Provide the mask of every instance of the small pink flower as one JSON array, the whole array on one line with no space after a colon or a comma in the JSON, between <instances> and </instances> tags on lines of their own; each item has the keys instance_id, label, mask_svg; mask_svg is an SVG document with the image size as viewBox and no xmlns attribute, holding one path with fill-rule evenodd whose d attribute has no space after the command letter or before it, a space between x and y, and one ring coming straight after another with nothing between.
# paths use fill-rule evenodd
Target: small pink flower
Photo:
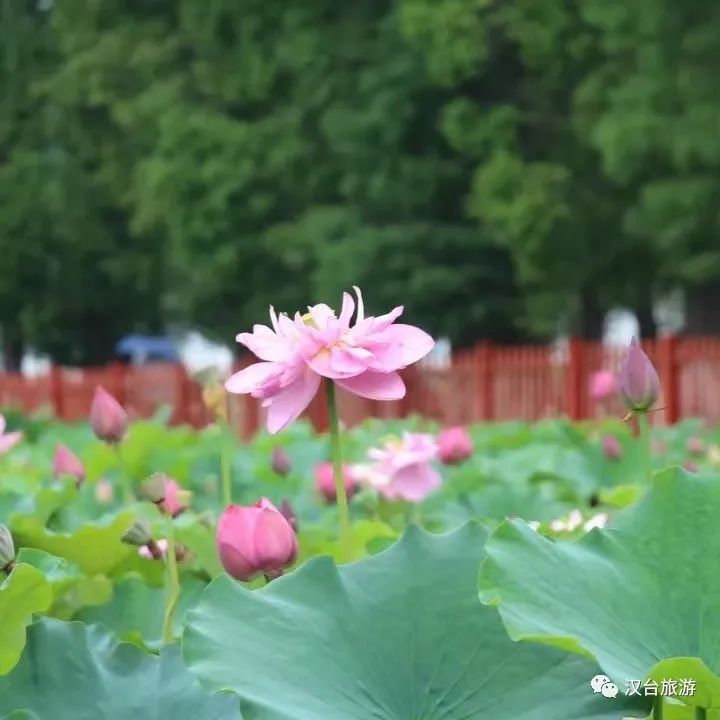
<instances>
[{"instance_id":1,"label":"small pink flower","mask_svg":"<svg viewBox=\"0 0 720 720\"><path fill-rule=\"evenodd\" d=\"M604 436L602 440L603 452L606 458L612 460L617 460L621 458L623 453L623 449L621 444L615 436L610 434Z\"/></svg>"},{"instance_id":2,"label":"small pink flower","mask_svg":"<svg viewBox=\"0 0 720 720\"><path fill-rule=\"evenodd\" d=\"M4 416L0 415L0 455L7 453L10 449L19 443L23 437L23 432L18 431L7 433L5 432L6 428L6 421Z\"/></svg>"},{"instance_id":3,"label":"small pink flower","mask_svg":"<svg viewBox=\"0 0 720 720\"><path fill-rule=\"evenodd\" d=\"M164 504L168 514L173 517L177 516L187 509L187 494L173 478L167 478L165 484Z\"/></svg>"},{"instance_id":4,"label":"small pink flower","mask_svg":"<svg viewBox=\"0 0 720 720\"><path fill-rule=\"evenodd\" d=\"M315 469L316 485L317 490L327 503L335 503L337 498L334 477L333 466L331 462L324 462L318 464ZM343 464L342 469L343 479L347 496L349 498L357 491L357 484L353 474L353 467Z\"/></svg>"},{"instance_id":5,"label":"small pink flower","mask_svg":"<svg viewBox=\"0 0 720 720\"><path fill-rule=\"evenodd\" d=\"M395 400L404 397L406 389L398 371L419 360L432 349L434 342L428 334L413 326L394 323L403 311L402 305L381 317L365 317L361 292L355 287L357 295L356 324L350 325L356 306L351 296L344 292L340 316L325 304L314 305L303 317L297 312L293 320L270 309L272 328L262 325L254 325L252 333L240 333L236 339L262 360L237 373L225 382L228 393L248 394L263 401L263 406L268 408L267 430L274 434L286 428L304 411L315 395L323 378L333 379L337 385L354 394L374 400Z\"/></svg>"},{"instance_id":6,"label":"small pink flower","mask_svg":"<svg viewBox=\"0 0 720 720\"><path fill-rule=\"evenodd\" d=\"M616 395L618 389L615 375L610 370L599 370L592 375L590 383L590 396L594 401L599 402L607 400Z\"/></svg>"},{"instance_id":7,"label":"small pink flower","mask_svg":"<svg viewBox=\"0 0 720 720\"><path fill-rule=\"evenodd\" d=\"M57 443L53 464L53 476L58 477L65 475L71 476L76 479L77 484L81 484L85 477L85 469L81 461L68 447L61 443Z\"/></svg>"},{"instance_id":8,"label":"small pink flower","mask_svg":"<svg viewBox=\"0 0 720 720\"><path fill-rule=\"evenodd\" d=\"M112 502L114 493L112 484L106 479L100 479L95 486L95 497L98 503L103 504L108 504Z\"/></svg>"},{"instance_id":9,"label":"small pink flower","mask_svg":"<svg viewBox=\"0 0 720 720\"><path fill-rule=\"evenodd\" d=\"M438 436L439 458L445 464L456 464L464 461L470 458L473 453L473 445L468 431L463 426L457 426L444 429Z\"/></svg>"},{"instance_id":10,"label":"small pink flower","mask_svg":"<svg viewBox=\"0 0 720 720\"><path fill-rule=\"evenodd\" d=\"M628 409L635 412L646 412L656 403L660 390L660 382L656 371L652 363L635 339L633 339L624 359L620 370L619 377L620 392Z\"/></svg>"},{"instance_id":11,"label":"small pink flower","mask_svg":"<svg viewBox=\"0 0 720 720\"><path fill-rule=\"evenodd\" d=\"M126 412L113 396L101 387L97 387L92 401L90 413L90 424L96 436L100 439L111 444L120 442L126 433L128 421Z\"/></svg>"},{"instance_id":12,"label":"small pink flower","mask_svg":"<svg viewBox=\"0 0 720 720\"><path fill-rule=\"evenodd\" d=\"M381 448L371 448L367 454L373 463L366 466L354 466L353 473L359 481L375 489L386 498L392 500L401 500L418 503L422 501L442 484L442 479L438 472L431 466L431 462L438 457L438 447L432 435L406 432L401 439L388 439Z\"/></svg>"},{"instance_id":13,"label":"small pink flower","mask_svg":"<svg viewBox=\"0 0 720 720\"><path fill-rule=\"evenodd\" d=\"M688 452L693 455L703 455L705 452L705 444L700 437L695 436L691 437L687 440L686 447Z\"/></svg>"},{"instance_id":14,"label":"small pink flower","mask_svg":"<svg viewBox=\"0 0 720 720\"><path fill-rule=\"evenodd\" d=\"M296 536L289 522L273 505L266 497L251 506L230 505L220 517L217 529L217 544L220 560L227 573L239 580L248 581L260 573L273 576L281 573L284 568L292 564L295 560L298 548Z\"/></svg>"},{"instance_id":15,"label":"small pink flower","mask_svg":"<svg viewBox=\"0 0 720 720\"><path fill-rule=\"evenodd\" d=\"M167 554L168 545L168 541L165 539L159 539L156 543L156 545L161 554L161 558L165 558ZM146 545L138 548L138 552L141 557L151 560L155 559L149 547Z\"/></svg>"}]
</instances>

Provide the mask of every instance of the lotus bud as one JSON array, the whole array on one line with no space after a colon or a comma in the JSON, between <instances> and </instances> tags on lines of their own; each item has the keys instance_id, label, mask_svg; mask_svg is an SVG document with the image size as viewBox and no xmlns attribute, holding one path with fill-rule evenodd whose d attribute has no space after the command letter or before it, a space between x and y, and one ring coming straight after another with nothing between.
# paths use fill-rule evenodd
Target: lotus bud
<instances>
[{"instance_id":1,"label":"lotus bud","mask_svg":"<svg viewBox=\"0 0 720 720\"><path fill-rule=\"evenodd\" d=\"M285 476L291 471L291 462L286 452L281 447L276 447L273 452L271 466L273 471L278 475Z\"/></svg>"},{"instance_id":2,"label":"lotus bud","mask_svg":"<svg viewBox=\"0 0 720 720\"><path fill-rule=\"evenodd\" d=\"M15 549L12 536L8 528L4 525L0 523L0 569L10 573L14 565L15 557Z\"/></svg>"},{"instance_id":3,"label":"lotus bud","mask_svg":"<svg viewBox=\"0 0 720 720\"><path fill-rule=\"evenodd\" d=\"M654 405L660 392L660 382L656 370L648 357L635 340L633 339L624 359L620 370L619 377L620 392L626 405L631 412L645 413Z\"/></svg>"},{"instance_id":4,"label":"lotus bud","mask_svg":"<svg viewBox=\"0 0 720 720\"><path fill-rule=\"evenodd\" d=\"M121 539L124 543L140 547L147 545L152 539L150 523L147 519L139 517L135 520L131 526L123 535Z\"/></svg>"},{"instance_id":5,"label":"lotus bud","mask_svg":"<svg viewBox=\"0 0 720 720\"><path fill-rule=\"evenodd\" d=\"M459 426L447 428L439 434L438 439L439 456L441 461L445 464L458 464L470 458L473 453L473 444L468 432L464 427Z\"/></svg>"},{"instance_id":6,"label":"lotus bud","mask_svg":"<svg viewBox=\"0 0 720 720\"><path fill-rule=\"evenodd\" d=\"M333 466L331 462L324 462L317 465L315 470L316 480L316 489L322 497L327 503L336 503L336 491ZM350 466L343 465L342 469L343 481L348 499L353 496L358 488L357 483Z\"/></svg>"},{"instance_id":7,"label":"lotus bud","mask_svg":"<svg viewBox=\"0 0 720 720\"><path fill-rule=\"evenodd\" d=\"M163 473L155 473L145 480L141 488L141 493L143 497L157 505L166 514L176 517L187 509L192 497L192 493L182 489L176 481Z\"/></svg>"},{"instance_id":8,"label":"lotus bud","mask_svg":"<svg viewBox=\"0 0 720 720\"><path fill-rule=\"evenodd\" d=\"M617 460L622 457L623 449L618 439L613 435L605 435L602 440L603 452L606 458L612 460Z\"/></svg>"},{"instance_id":9,"label":"lotus bud","mask_svg":"<svg viewBox=\"0 0 720 720\"><path fill-rule=\"evenodd\" d=\"M56 478L65 475L71 476L75 478L78 488L85 479L85 470L82 462L68 447L61 443L57 443L53 464L53 474Z\"/></svg>"},{"instance_id":10,"label":"lotus bud","mask_svg":"<svg viewBox=\"0 0 720 720\"><path fill-rule=\"evenodd\" d=\"M596 402L602 402L610 399L616 395L617 391L617 380L614 374L608 370L599 370L592 375L590 383L590 396Z\"/></svg>"},{"instance_id":11,"label":"lotus bud","mask_svg":"<svg viewBox=\"0 0 720 720\"><path fill-rule=\"evenodd\" d=\"M218 551L221 562L227 573L238 580L248 581L263 572L269 579L277 576L285 568L295 561L298 549L296 536L289 522L272 504L266 497L251 506L229 505L219 519L216 536Z\"/></svg>"},{"instance_id":12,"label":"lotus bud","mask_svg":"<svg viewBox=\"0 0 720 720\"><path fill-rule=\"evenodd\" d=\"M115 444L120 442L126 434L128 422L126 412L114 397L107 392L103 387L97 387L91 404L90 417L90 424L96 436L100 439L110 444Z\"/></svg>"},{"instance_id":13,"label":"lotus bud","mask_svg":"<svg viewBox=\"0 0 720 720\"><path fill-rule=\"evenodd\" d=\"M279 510L286 519L292 528L294 532L298 532L299 525L297 516L292 507L289 501L285 498L280 505Z\"/></svg>"},{"instance_id":14,"label":"lotus bud","mask_svg":"<svg viewBox=\"0 0 720 720\"><path fill-rule=\"evenodd\" d=\"M687 450L690 454L695 455L703 455L705 452L705 445L703 441L700 437L695 436L688 439L686 445Z\"/></svg>"},{"instance_id":15,"label":"lotus bud","mask_svg":"<svg viewBox=\"0 0 720 720\"><path fill-rule=\"evenodd\" d=\"M100 479L95 486L95 497L98 503L105 505L111 503L113 499L114 492L112 484L106 479Z\"/></svg>"}]
</instances>

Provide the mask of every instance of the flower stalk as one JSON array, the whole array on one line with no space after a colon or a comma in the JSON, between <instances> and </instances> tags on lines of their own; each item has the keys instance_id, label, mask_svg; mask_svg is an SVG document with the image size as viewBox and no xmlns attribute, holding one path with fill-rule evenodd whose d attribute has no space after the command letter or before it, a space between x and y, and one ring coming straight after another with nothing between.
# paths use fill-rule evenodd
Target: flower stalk
<instances>
[{"instance_id":1,"label":"flower stalk","mask_svg":"<svg viewBox=\"0 0 720 720\"><path fill-rule=\"evenodd\" d=\"M136 499L132 490L130 475L122 453L120 443L114 443L113 446L116 454L117 462L120 474L123 496L123 500L125 504L130 504Z\"/></svg>"},{"instance_id":2,"label":"flower stalk","mask_svg":"<svg viewBox=\"0 0 720 720\"><path fill-rule=\"evenodd\" d=\"M655 700L653 706L652 720L663 720L663 711L664 709L663 704L663 700L662 696L658 696Z\"/></svg>"},{"instance_id":3,"label":"flower stalk","mask_svg":"<svg viewBox=\"0 0 720 720\"><path fill-rule=\"evenodd\" d=\"M340 545L343 559L347 561L351 559L351 544L350 527L347 496L342 468L342 456L339 421L335 388L333 380L326 379L326 390L328 410L331 447L331 456L335 486L336 498L340 521L339 532Z\"/></svg>"},{"instance_id":4,"label":"flower stalk","mask_svg":"<svg viewBox=\"0 0 720 720\"><path fill-rule=\"evenodd\" d=\"M648 413L640 412L638 418L640 433L640 441L643 451L645 470L645 478L647 485L651 484L653 475L653 464L651 438L651 428L647 414Z\"/></svg>"},{"instance_id":5,"label":"flower stalk","mask_svg":"<svg viewBox=\"0 0 720 720\"><path fill-rule=\"evenodd\" d=\"M172 516L167 518L168 524L166 562L166 568L167 572L166 581L166 598L163 629L163 642L167 644L172 642L174 638L173 621L174 615L180 595L180 585L177 561L174 527Z\"/></svg>"}]
</instances>

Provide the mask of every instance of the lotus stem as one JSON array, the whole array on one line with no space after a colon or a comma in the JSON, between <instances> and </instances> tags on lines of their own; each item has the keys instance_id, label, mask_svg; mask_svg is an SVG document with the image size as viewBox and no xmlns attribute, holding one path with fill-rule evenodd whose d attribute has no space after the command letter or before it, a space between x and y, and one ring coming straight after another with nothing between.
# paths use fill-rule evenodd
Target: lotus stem
<instances>
[{"instance_id":1,"label":"lotus stem","mask_svg":"<svg viewBox=\"0 0 720 720\"><path fill-rule=\"evenodd\" d=\"M174 613L179 599L180 591L180 586L177 562L173 519L168 517L167 549L166 556L166 567L167 571L166 582L166 595L165 610L163 628L163 642L167 644L172 642L174 638L173 621Z\"/></svg>"},{"instance_id":2,"label":"lotus stem","mask_svg":"<svg viewBox=\"0 0 720 720\"><path fill-rule=\"evenodd\" d=\"M695 720L706 720L707 716L707 710L704 708L696 707L695 710Z\"/></svg>"},{"instance_id":3,"label":"lotus stem","mask_svg":"<svg viewBox=\"0 0 720 720\"><path fill-rule=\"evenodd\" d=\"M663 720L663 700L662 696L658 696L655 700L653 705L653 709L652 720Z\"/></svg>"},{"instance_id":4,"label":"lotus stem","mask_svg":"<svg viewBox=\"0 0 720 720\"><path fill-rule=\"evenodd\" d=\"M640 432L640 440L643 450L646 480L647 484L651 484L653 475L653 468L650 424L646 412L639 412L638 417Z\"/></svg>"},{"instance_id":5,"label":"lotus stem","mask_svg":"<svg viewBox=\"0 0 720 720\"><path fill-rule=\"evenodd\" d=\"M342 469L342 462L340 430L334 381L327 379L326 384L326 391L328 408L331 449L331 455L336 493L336 499L339 515L339 535L342 555L344 560L351 560L351 548L350 527L347 497Z\"/></svg>"},{"instance_id":6,"label":"lotus stem","mask_svg":"<svg viewBox=\"0 0 720 720\"><path fill-rule=\"evenodd\" d=\"M220 460L221 464L222 501L225 508L232 504L232 482L230 446L228 439L228 425L224 421L221 425L223 435Z\"/></svg>"},{"instance_id":7,"label":"lotus stem","mask_svg":"<svg viewBox=\"0 0 720 720\"><path fill-rule=\"evenodd\" d=\"M120 473L123 496L123 500L125 504L129 504L133 502L135 498L132 488L131 480L127 465L124 459L121 449L120 443L114 443L114 447L117 459L118 466Z\"/></svg>"}]
</instances>

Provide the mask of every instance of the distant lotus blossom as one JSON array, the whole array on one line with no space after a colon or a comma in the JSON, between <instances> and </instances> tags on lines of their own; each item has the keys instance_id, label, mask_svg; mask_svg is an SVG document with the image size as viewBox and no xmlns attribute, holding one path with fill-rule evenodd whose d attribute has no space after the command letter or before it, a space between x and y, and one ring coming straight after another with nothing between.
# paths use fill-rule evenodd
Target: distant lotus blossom
<instances>
[{"instance_id":1,"label":"distant lotus blossom","mask_svg":"<svg viewBox=\"0 0 720 720\"><path fill-rule=\"evenodd\" d=\"M591 530L595 528L602 528L606 526L609 520L609 517L607 513L600 513L593 516L587 521L584 523L583 528L585 532L589 532Z\"/></svg>"},{"instance_id":2,"label":"distant lotus blossom","mask_svg":"<svg viewBox=\"0 0 720 720\"><path fill-rule=\"evenodd\" d=\"M165 485L164 503L167 513L175 518L187 509L190 496L188 492L183 490L179 484L173 478L167 478Z\"/></svg>"},{"instance_id":3,"label":"distant lotus blossom","mask_svg":"<svg viewBox=\"0 0 720 720\"><path fill-rule=\"evenodd\" d=\"M100 439L110 444L114 444L120 442L126 434L128 421L126 412L117 400L102 387L97 387L92 401L90 413L90 424L96 436Z\"/></svg>"},{"instance_id":4,"label":"distant lotus blossom","mask_svg":"<svg viewBox=\"0 0 720 720\"><path fill-rule=\"evenodd\" d=\"M620 393L628 409L632 412L645 413L656 403L660 390L660 380L652 363L635 339L633 339L624 359L619 374Z\"/></svg>"},{"instance_id":5,"label":"distant lotus blossom","mask_svg":"<svg viewBox=\"0 0 720 720\"><path fill-rule=\"evenodd\" d=\"M342 308L339 317L326 303L308 307L308 314L296 313L292 320L285 314L278 315L270 308L272 328L264 325L254 325L252 333L240 333L236 339L262 360L235 374L226 381L225 386L230 393L249 394L261 401L268 410L267 430L274 434L286 428L303 412L318 391L322 378L329 378L346 391L372 400L395 400L404 397L406 389L398 371L421 359L432 349L434 342L428 334L414 326L394 323L404 310L401 305L381 317L365 317L362 296L359 289L355 288L357 296L356 324L351 325L356 303L348 293L343 294Z\"/></svg>"},{"instance_id":6,"label":"distant lotus blossom","mask_svg":"<svg viewBox=\"0 0 720 720\"><path fill-rule=\"evenodd\" d=\"M473 444L469 434L466 428L461 426L457 426L444 429L439 433L437 441L438 443L440 460L445 464L455 464L460 463L470 458L473 453Z\"/></svg>"},{"instance_id":7,"label":"distant lotus blossom","mask_svg":"<svg viewBox=\"0 0 720 720\"><path fill-rule=\"evenodd\" d=\"M331 462L322 462L317 465L315 469L315 484L316 488L319 493L327 503L336 503L336 490L334 478L333 466ZM357 482L354 473L354 466L347 465L343 464L342 469L343 481L348 499L354 495L357 490Z\"/></svg>"},{"instance_id":8,"label":"distant lotus blossom","mask_svg":"<svg viewBox=\"0 0 720 720\"><path fill-rule=\"evenodd\" d=\"M100 479L95 486L95 497L98 503L103 504L108 504L112 502L114 494L113 485L106 479Z\"/></svg>"},{"instance_id":9,"label":"distant lotus blossom","mask_svg":"<svg viewBox=\"0 0 720 720\"><path fill-rule=\"evenodd\" d=\"M615 396L618 390L618 385L616 377L610 370L599 370L592 375L590 383L590 395L593 400L597 402L601 402L609 399Z\"/></svg>"},{"instance_id":10,"label":"distant lotus blossom","mask_svg":"<svg viewBox=\"0 0 720 720\"><path fill-rule=\"evenodd\" d=\"M387 440L381 448L371 448L367 454L373 462L368 465L355 465L353 472L358 481L373 488L386 498L392 500L401 500L417 503L422 501L431 493L441 486L442 478L430 463L438 457L439 448L433 436L428 434L405 432L401 439L394 438Z\"/></svg>"},{"instance_id":11,"label":"distant lotus blossom","mask_svg":"<svg viewBox=\"0 0 720 720\"><path fill-rule=\"evenodd\" d=\"M695 461L691 460L686 460L683 464L683 468L688 471L694 473L699 473L699 467Z\"/></svg>"},{"instance_id":12,"label":"distant lotus blossom","mask_svg":"<svg viewBox=\"0 0 720 720\"><path fill-rule=\"evenodd\" d=\"M74 477L78 485L85 479L85 469L81 460L68 447L61 443L57 443L53 464L53 476L58 477L65 475Z\"/></svg>"},{"instance_id":13,"label":"distant lotus blossom","mask_svg":"<svg viewBox=\"0 0 720 720\"><path fill-rule=\"evenodd\" d=\"M9 433L5 432L6 428L6 421L4 416L0 415L0 455L7 453L10 449L19 443L23 437L23 433L19 431L11 432Z\"/></svg>"},{"instance_id":14,"label":"distant lotus blossom","mask_svg":"<svg viewBox=\"0 0 720 720\"><path fill-rule=\"evenodd\" d=\"M705 452L705 444L701 438L696 436L693 436L688 439L686 444L686 448L689 453L695 455L703 455Z\"/></svg>"},{"instance_id":15,"label":"distant lotus blossom","mask_svg":"<svg viewBox=\"0 0 720 720\"><path fill-rule=\"evenodd\" d=\"M570 512L567 518L553 520L550 524L550 528L555 532L572 532L581 526L583 522L582 513L576 509Z\"/></svg>"},{"instance_id":16,"label":"distant lotus blossom","mask_svg":"<svg viewBox=\"0 0 720 720\"><path fill-rule=\"evenodd\" d=\"M606 458L612 460L617 460L621 458L623 451L622 445L614 435L609 434L602 437L602 442L603 452Z\"/></svg>"}]
</instances>

